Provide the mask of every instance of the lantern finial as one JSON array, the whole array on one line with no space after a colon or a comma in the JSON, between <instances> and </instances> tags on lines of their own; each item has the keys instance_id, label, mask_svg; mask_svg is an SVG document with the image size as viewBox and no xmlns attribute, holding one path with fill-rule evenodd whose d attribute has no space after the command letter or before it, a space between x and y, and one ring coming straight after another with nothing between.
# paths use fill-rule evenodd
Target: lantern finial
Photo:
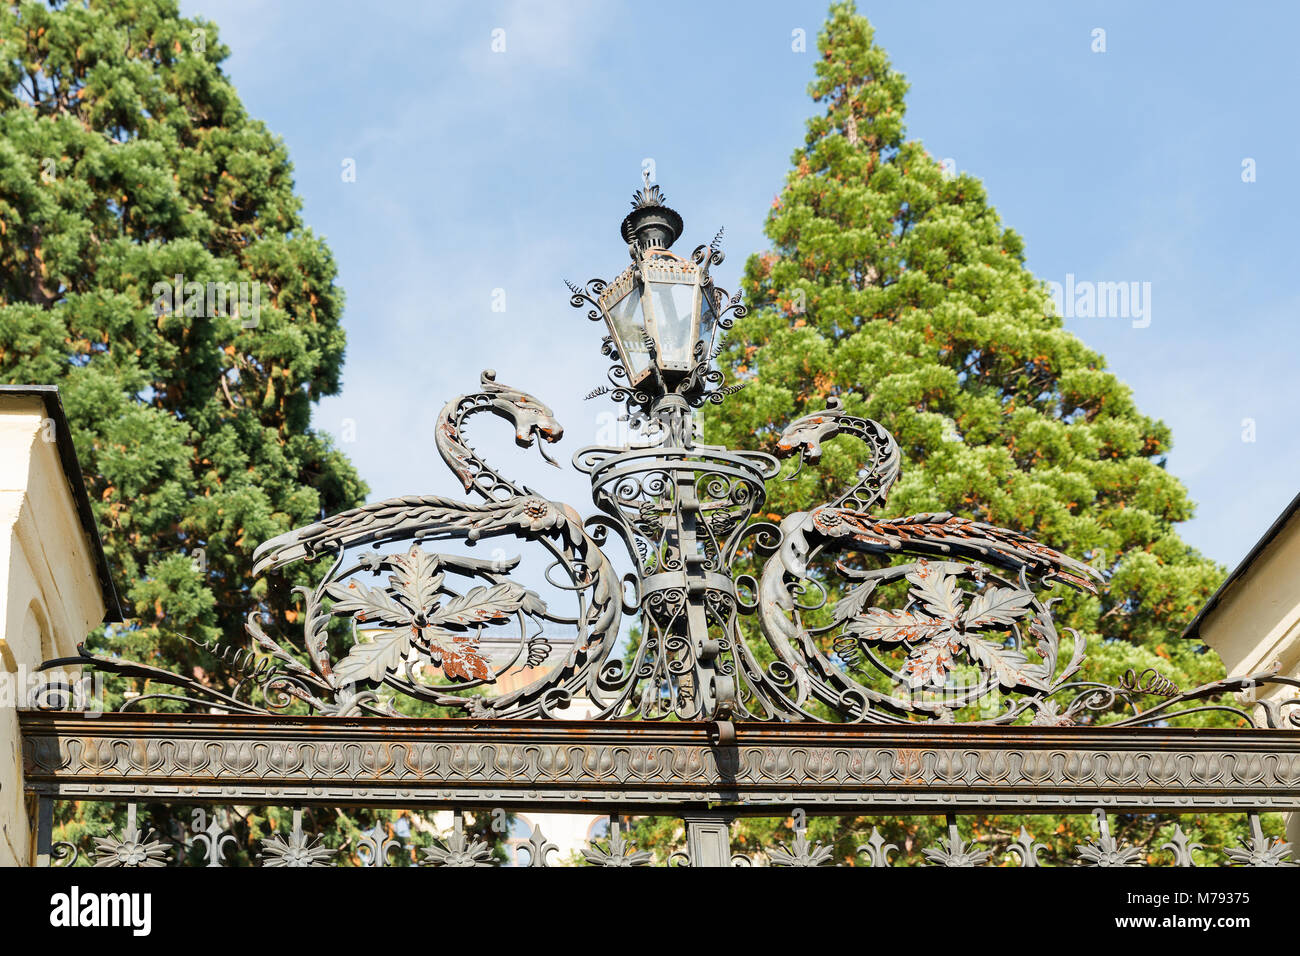
<instances>
[{"instance_id":1,"label":"lantern finial","mask_svg":"<svg viewBox=\"0 0 1300 956\"><path fill-rule=\"evenodd\" d=\"M659 185L651 185L649 169L643 171L643 187L634 193L632 201L633 210L621 223L621 235L625 242L642 250L653 248L669 248L681 234L684 226L681 216L674 210L665 205L665 197Z\"/></svg>"}]
</instances>

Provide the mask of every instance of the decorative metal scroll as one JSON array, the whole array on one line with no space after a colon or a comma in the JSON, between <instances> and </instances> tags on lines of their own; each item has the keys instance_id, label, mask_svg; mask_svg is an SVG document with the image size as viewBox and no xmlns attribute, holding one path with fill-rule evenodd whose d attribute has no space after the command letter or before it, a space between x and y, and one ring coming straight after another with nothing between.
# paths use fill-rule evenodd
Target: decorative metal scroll
<instances>
[{"instance_id":1,"label":"decorative metal scroll","mask_svg":"<svg viewBox=\"0 0 1300 956\"><path fill-rule=\"evenodd\" d=\"M741 637L737 615L753 611L738 592L731 566L746 540L776 529L751 519L764 501L764 483L778 473L778 462L767 454L664 447L645 449L588 448L575 455L575 466L590 476L594 499L605 515L598 519L622 538L636 565L636 585L641 627L641 640L626 660L611 662L599 676L601 715L616 716L632 713L645 717L768 719L779 715L759 688L764 678L753 651Z\"/></svg>"},{"instance_id":2,"label":"decorative metal scroll","mask_svg":"<svg viewBox=\"0 0 1300 956\"><path fill-rule=\"evenodd\" d=\"M733 392L714 365L723 335L745 308L706 277L722 259L717 239L693 253L716 319L710 340L697 342L694 369L670 390L660 382L630 388L627 369L615 364L607 393L646 425L650 446L582 448L572 462L589 477L598 514L584 520L577 510L514 481L481 458L465 437L465 422L486 412L509 423L519 446L543 448L564 433L549 407L485 370L478 390L447 403L436 420L436 449L474 502L432 495L405 496L363 505L271 539L256 549L254 574L274 574L301 562L323 569L290 621L254 609L246 619L247 646L211 646L239 676L233 686L219 687L156 667L90 654L45 665L88 664L148 682L128 706L137 710L162 699L244 713L399 714L398 699L413 700L477 718L551 718L580 701L590 719L630 718L732 721L909 722L1068 725L1126 706L1125 724L1151 724L1205 709L1227 710L1254 725L1300 727L1298 698L1260 700L1246 709L1218 701L1224 693L1300 683L1269 672L1226 679L1182 692L1156 672L1128 676L1119 687L1081 680L1085 640L1053 621L1053 606L1064 588L1095 594L1100 572L1021 533L945 513L879 517L902 470L899 445L882 424L850 414L839 398L788 425L776 445L780 456L798 458L795 473L819 460L824 443L842 436L862 443L866 459L859 481L832 500L774 524L761 519L766 484L781 470L776 456L696 445L689 410ZM546 562L545 587L519 581L519 555L469 556L447 550L452 541L537 549ZM600 279L571 287L572 303L599 319ZM613 532L635 568L621 577L604 549ZM72 695L55 682L44 689L41 704L56 707ZM618 645L623 613L639 615L634 641ZM763 560L758 576L735 571L740 558Z\"/></svg>"}]
</instances>

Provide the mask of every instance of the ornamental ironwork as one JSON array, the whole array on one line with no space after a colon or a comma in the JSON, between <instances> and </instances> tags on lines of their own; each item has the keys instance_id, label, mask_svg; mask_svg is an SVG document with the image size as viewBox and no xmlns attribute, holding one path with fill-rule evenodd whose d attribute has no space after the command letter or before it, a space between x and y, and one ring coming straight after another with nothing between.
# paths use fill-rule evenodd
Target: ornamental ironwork
<instances>
[{"instance_id":1,"label":"ornamental ironwork","mask_svg":"<svg viewBox=\"0 0 1300 956\"><path fill-rule=\"evenodd\" d=\"M1242 848L1205 846L1189 841L1180 824L1176 824L1172 839L1160 849L1172 851L1172 861L1159 860L1154 840L1147 846L1131 845L1112 836L1107 811L1099 807L1093 810L1100 837L1054 856L1022 826L1016 839L1009 843L963 836L957 816L947 815L947 834L936 844L910 854L887 842L874 826L867 844L857 847L855 866L886 867L915 865L940 867L1041 866L1130 867L1170 864L1176 867L1198 866L1193 853L1201 854L1203 864L1261 867L1295 867L1289 843L1264 837L1258 814L1249 814L1250 838L1241 840ZM451 833L428 846L416 847L410 834L395 834L379 824L339 848L326 847L319 836L306 835L302 829L302 810L296 810L290 835L272 834L262 840L262 850L251 858L263 867L323 867L342 859L361 867L387 866L399 861L426 867L486 867L508 865L532 868L553 868L556 848L536 826L521 847L525 858L503 863L494 858L490 845L465 833L462 813L456 810ZM721 822L723 859L712 864L736 867L816 867L837 865L832 848L809 837L804 812L796 808L792 840L754 848L747 852L730 852L725 822ZM185 854L184 841L169 842L154 835L143 845L136 823L137 806L128 804L128 821L120 836L97 839L93 865L130 868L181 865ZM610 816L608 839L590 839L578 850L576 865L602 867L707 866L699 847L662 856L637 849L623 834L619 817ZM70 843L60 843L51 848L49 866L77 866L80 852ZM236 840L214 819L212 835L221 842ZM234 857L210 861L207 866L235 866Z\"/></svg>"},{"instance_id":2,"label":"ornamental ironwork","mask_svg":"<svg viewBox=\"0 0 1300 956\"><path fill-rule=\"evenodd\" d=\"M90 652L45 664L111 671L143 682L117 714L86 714L83 690L54 675L20 714L24 789L35 798L37 861L44 865L381 867L594 866L982 866L1293 865L1290 845L1265 835L1260 812L1300 811L1300 682L1268 670L1183 690L1155 669L1125 673L1114 686L1082 678L1086 643L1053 615L1065 593L1095 594L1106 582L1101 571L1018 532L944 512L891 516L888 499L905 466L898 441L843 393L787 425L769 453L706 445L696 438L694 411L735 398L746 382L728 382L716 362L745 305L713 283L722 234L683 257L672 251L684 223L648 178L619 229L631 262L614 280L569 284L570 303L604 326L609 380L587 396L614 400L638 440L577 450L571 464L590 481L593 514L545 496L485 460L467 440L467 422L495 418L547 461L564 432L549 406L486 369L476 390L447 402L437 417L434 444L465 496L410 495L367 504L277 536L255 549L253 574L275 578L307 565L297 608L280 619L252 607L242 640L205 645L235 677L230 686ZM853 442L863 461L856 482L815 507L769 521L767 483L817 465L830 441ZM946 832L925 846L873 825L865 843L809 828L809 817L850 814L882 822L899 813L943 817ZM125 804L125 825L87 847L53 839L56 800ZM609 831L570 853L532 822L501 849L509 813L608 813ZM959 814L1092 814L1096 836L1079 844L1030 827L994 837ZM681 840L668 849L639 847L625 828L629 816L670 813L682 819ZM1247 813L1249 833L1234 846L1208 845L1193 816L1185 832L1178 814ZM733 849L730 828L738 815L789 816L788 839ZM369 829L312 833L304 824L304 808L366 808ZM1170 727L1176 717L1211 709L1239 717L1240 729ZM175 812L153 828L138 821L136 808L160 803L193 807L188 827ZM1170 824L1140 847L1122 817L1168 817ZM230 807L287 808L255 836ZM409 814L419 831L387 825L389 814ZM493 836L465 821L490 810Z\"/></svg>"},{"instance_id":3,"label":"ornamental ironwork","mask_svg":"<svg viewBox=\"0 0 1300 956\"><path fill-rule=\"evenodd\" d=\"M715 284L709 271L722 263L721 234L684 257L670 250L684 223L648 179L620 228L632 262L615 280L568 284L571 304L605 326L610 380L590 393L618 402L642 443L581 448L571 461L590 481L594 515L518 483L479 455L465 436L469 419L489 415L507 422L518 445L544 450L564 433L549 406L484 370L477 390L448 401L436 421L436 450L472 500L416 494L366 504L273 538L255 550L255 575L275 575L300 562L322 569L291 620L273 620L260 608L247 614L245 646L211 646L239 676L233 687L215 687L188 675L90 653L46 665L84 664L146 680L149 686L127 708L165 699L236 714L401 715L404 697L477 719L555 718L579 703L587 718L746 722L1022 724L1064 727L1122 709L1118 725L1157 725L1188 712L1217 708L1269 727L1300 727L1297 697L1276 697L1236 706L1224 694L1300 683L1268 671L1182 690L1154 671L1127 675L1116 687L1081 678L1086 641L1054 620L1053 607L1069 589L1091 595L1105 582L1101 572L1024 534L944 512L889 517L887 501L904 468L900 446L884 425L851 412L851 395L838 395L785 427L771 454L705 445L695 440L694 409L728 399L746 383L727 383L716 361L745 305ZM790 458L789 479L818 462L826 442L855 441L864 460L858 481L826 502L773 523L763 516L766 488ZM505 545L539 553L545 571L529 580ZM460 553L451 546L498 544L490 557ZM932 853L963 860L967 851L952 841ZM621 575L611 558L620 549L634 570ZM381 864L386 850L377 842L369 857ZM47 703L67 691L49 686Z\"/></svg>"}]
</instances>

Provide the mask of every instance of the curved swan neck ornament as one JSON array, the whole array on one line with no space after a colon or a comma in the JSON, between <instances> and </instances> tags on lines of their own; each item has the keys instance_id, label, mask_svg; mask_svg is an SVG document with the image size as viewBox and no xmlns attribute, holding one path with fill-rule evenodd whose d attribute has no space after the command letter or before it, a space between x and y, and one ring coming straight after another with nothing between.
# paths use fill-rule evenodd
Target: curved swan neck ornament
<instances>
[{"instance_id":1,"label":"curved swan neck ornament","mask_svg":"<svg viewBox=\"0 0 1300 956\"><path fill-rule=\"evenodd\" d=\"M510 481L482 460L465 439L464 423L470 416L487 411L514 425L516 443L521 447L529 447L539 437L549 444L562 439L563 430L550 408L529 393L497 382L495 370L487 369L481 375L481 391L457 397L442 408L436 423L435 445L444 462L461 481L466 491L473 491L489 500L501 500L513 496L534 493L525 486ZM557 463L539 445L543 458L556 467Z\"/></svg>"},{"instance_id":2,"label":"curved swan neck ornament","mask_svg":"<svg viewBox=\"0 0 1300 956\"><path fill-rule=\"evenodd\" d=\"M850 435L862 441L871 453L871 460L863 466L860 480L831 503L836 506L865 511L884 506L890 490L901 474L901 457L898 445L892 434L877 421L849 414L839 396L830 396L825 410L808 414L794 421L785 428L777 443L777 453L781 458L799 454L799 466L790 479L796 476L805 464L813 464L821 459L823 443L839 435Z\"/></svg>"},{"instance_id":3,"label":"curved swan neck ornament","mask_svg":"<svg viewBox=\"0 0 1300 956\"><path fill-rule=\"evenodd\" d=\"M1102 580L1099 571L1033 540L1022 533L945 513L931 513L891 519L875 519L868 513L885 504L890 490L901 474L901 454L894 436L881 423L846 412L842 398L831 396L825 410L808 414L787 425L777 443L777 454L786 458L798 453L801 465L816 462L822 457L824 443L842 434L857 437L872 456L861 468L859 481L843 494L807 513L806 530L830 538L850 537L855 547L876 551L902 551L912 546L930 554L968 553L1017 573L1022 568L1034 574L1051 573L1078 589L1096 593L1095 581ZM798 560L792 551L789 560Z\"/></svg>"}]
</instances>

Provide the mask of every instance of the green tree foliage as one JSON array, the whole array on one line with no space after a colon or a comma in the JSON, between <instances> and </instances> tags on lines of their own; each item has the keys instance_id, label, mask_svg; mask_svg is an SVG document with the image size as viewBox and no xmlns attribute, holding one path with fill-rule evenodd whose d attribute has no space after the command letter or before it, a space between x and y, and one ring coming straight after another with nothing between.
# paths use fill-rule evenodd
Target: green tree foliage
<instances>
[{"instance_id":1,"label":"green tree foliage","mask_svg":"<svg viewBox=\"0 0 1300 956\"><path fill-rule=\"evenodd\" d=\"M1024 266L1023 241L1001 224L980 183L968 173L949 178L917 141L904 139L904 78L891 68L867 21L846 4L833 7L810 93L826 110L809 121L806 144L794 154L794 168L769 214L766 229L774 248L748 261L743 286L755 313L735 330L740 341L734 371L748 383L744 399L708 421L709 440L745 443L755 434L770 441L790 419L822 407L828 395L841 395L853 412L877 419L893 431L904 451L904 472L888 503L891 514L946 510L1033 534L1056 548L1088 558L1110 576L1099 602L1077 603L1074 625L1100 644L1096 676L1117 676L1115 665L1155 666L1185 686L1218 676L1220 664L1203 646L1176 639L1223 573L1180 540L1174 527L1193 513L1184 486L1164 469L1170 430L1138 412L1129 389L1105 368L1104 360L1063 327L1042 284ZM793 482L772 482L770 505L780 513L811 507L852 483L862 452L851 440L828 444L823 462Z\"/></svg>"},{"instance_id":2,"label":"green tree foliage","mask_svg":"<svg viewBox=\"0 0 1300 956\"><path fill-rule=\"evenodd\" d=\"M1115 683L1126 669L1156 668L1185 689L1223 676L1222 662L1202 644L1178 637L1224 573L1180 540L1175 527L1193 514L1186 490L1164 467L1170 429L1138 412L1129 389L1107 370L1104 360L1063 327L1043 284L1024 267L1024 242L1001 223L980 182L968 174L950 176L904 129L906 82L875 43L872 28L850 3L838 3L821 35L811 96L823 109L808 122L806 139L766 220L771 249L748 260L742 285L753 314L737 326L729 358L733 377L748 383L740 397L706 419L706 441L740 447L772 447L785 424L839 395L853 413L879 420L895 434L903 451L903 475L888 501L888 514L946 511L1026 532L1103 570L1109 579L1099 598L1072 597L1057 608L1059 619L1086 637L1090 659L1082 678ZM820 466L769 486L769 511L781 516L829 500L853 483L864 452L851 438L828 443ZM1090 817L1031 822L1040 838L1065 857L1096 832ZM836 843L842 860L870 833L871 820L814 822L814 836ZM897 845L936 846L944 828L914 819L893 821L886 835ZM964 822L980 840L1005 847L1023 820L1005 817ZM769 821L742 826L737 837L751 846L789 838L785 823ZM1115 832L1143 841L1168 823L1149 817L1122 820ZM1222 845L1229 824L1201 820L1206 845ZM1189 717L1188 722L1223 722L1221 715Z\"/></svg>"},{"instance_id":3,"label":"green tree foliage","mask_svg":"<svg viewBox=\"0 0 1300 956\"><path fill-rule=\"evenodd\" d=\"M12 4L0 20L0 380L60 385L106 552L132 619L112 636L112 651L224 678L222 664L180 637L216 642L239 637L249 610L293 614L287 586L269 592L250 575L252 549L265 538L364 500L365 489L351 464L309 423L313 401L338 391L345 344L335 264L324 242L303 225L284 144L245 112L221 64L228 54L211 22L180 17L175 0ZM168 289L179 275L183 284L179 298Z\"/></svg>"},{"instance_id":4,"label":"green tree foliage","mask_svg":"<svg viewBox=\"0 0 1300 956\"><path fill-rule=\"evenodd\" d=\"M0 14L0 381L59 385L103 542L129 620L90 642L98 650L160 665L224 687L234 678L230 665L192 643L242 644L244 617L251 611L292 622L291 578L272 586L251 576L251 551L266 538L362 501L366 491L350 462L309 425L313 401L338 391L345 344L335 266L326 244L303 225L285 146L245 112L221 64L228 54L211 22L181 18L175 0L94 0L84 3L12 2ZM123 813L103 803L60 808L65 834L105 833L112 815L120 828ZM186 821L172 818L158 824L177 833ZM115 681L112 706L128 688Z\"/></svg>"}]
</instances>

